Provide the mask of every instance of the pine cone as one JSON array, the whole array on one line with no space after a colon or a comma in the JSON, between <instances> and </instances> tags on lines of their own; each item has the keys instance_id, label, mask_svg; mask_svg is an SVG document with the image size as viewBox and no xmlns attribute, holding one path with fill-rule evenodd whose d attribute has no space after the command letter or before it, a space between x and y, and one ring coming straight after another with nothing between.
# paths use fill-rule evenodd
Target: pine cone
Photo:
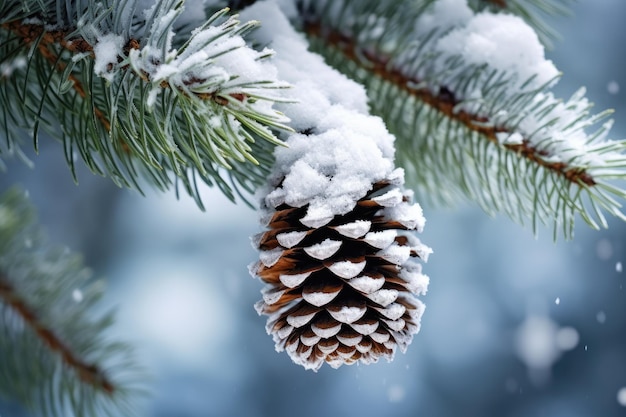
<instances>
[{"instance_id":1,"label":"pine cone","mask_svg":"<svg viewBox=\"0 0 626 417\"><path fill-rule=\"evenodd\" d=\"M391 360L397 347L404 352L419 328L425 305L414 296L426 293L429 278L421 273L421 265L411 258L420 258L425 261L431 251L408 231L422 229L424 222L420 205L411 203L412 193L400 189L405 177L402 169L395 169L386 179L375 182L368 193L356 201L352 210L342 215L331 215L323 210L312 209L309 204L296 208L284 202L279 193L269 193L264 202L268 214L267 231L257 236L254 243L261 251L260 261L251 266L251 273L268 284L262 292L264 298L255 305L258 312L269 316L266 329L273 336L277 351L286 350L293 361L309 369L318 370L325 361L334 369L344 364L377 362L381 356Z\"/></svg>"}]
</instances>

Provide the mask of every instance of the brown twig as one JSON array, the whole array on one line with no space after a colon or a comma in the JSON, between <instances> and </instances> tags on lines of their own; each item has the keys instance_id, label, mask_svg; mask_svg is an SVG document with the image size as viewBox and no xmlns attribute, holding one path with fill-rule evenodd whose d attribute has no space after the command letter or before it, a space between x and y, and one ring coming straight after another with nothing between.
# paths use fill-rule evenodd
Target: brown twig
<instances>
[{"instance_id":1,"label":"brown twig","mask_svg":"<svg viewBox=\"0 0 626 417\"><path fill-rule=\"evenodd\" d=\"M491 142L499 145L510 151L515 153L540 166L565 178L569 181L576 184L582 183L588 186L594 186L596 183L592 176L582 168L571 168L566 163L547 161L545 157L549 156L546 151L535 148L528 139L524 139L518 144L499 144L496 133L514 133L503 126L487 127L489 119L485 117L476 115L463 110L459 111L454 110L459 101L452 92L443 86L439 89L439 93L435 94L429 88L413 89L407 86L412 85L419 85L421 80L406 75L399 70L389 65L389 58L382 56L370 51L359 50L353 38L345 35L338 31L324 28L317 22L305 22L305 31L310 36L323 39L329 47L334 47L341 51L346 58L358 64L362 63L362 56L366 57L368 61L367 70L384 80L393 84L406 93L415 97L448 117L462 124L469 130L479 133Z\"/></svg>"},{"instance_id":2,"label":"brown twig","mask_svg":"<svg viewBox=\"0 0 626 417\"><path fill-rule=\"evenodd\" d=\"M25 43L29 45L41 38L37 45L37 49L44 58L60 72L65 71L66 65L58 60L58 56L51 50L51 45L59 45L68 51L81 53L88 52L93 53L93 47L83 39L67 40L67 33L60 30L50 31L46 31L42 25L30 24L24 24L20 21L14 21L5 23L1 26L20 37ZM73 86L76 91L83 99L87 97L86 91L78 78L70 73L69 78L73 83ZM110 131L110 123L103 111L94 106L94 113L107 132Z\"/></svg>"},{"instance_id":3,"label":"brown twig","mask_svg":"<svg viewBox=\"0 0 626 417\"><path fill-rule=\"evenodd\" d=\"M37 47L42 56L46 58L60 72L64 71L66 65L58 60L58 56L51 50L53 45L59 45L66 50L75 53L91 53L93 57L93 46L88 42L81 38L68 39L69 32L61 30L46 31L42 25L36 24L25 24L20 21L13 21L0 25L5 29L15 34L19 37L27 44L31 44L41 37ZM215 93L203 93L195 95L204 100L212 100L219 104L225 106L229 104L227 100ZM73 83L73 87L82 98L86 98L87 94L79 79L70 73L69 78ZM111 127L109 121L105 114L99 108L94 108L94 113L108 132ZM131 49L139 49L140 45L138 40L131 38L123 48L124 53L128 54ZM247 95L242 93L230 93L231 97L242 102L247 98ZM192 79L187 80L188 85L205 81L197 79ZM139 74L144 81L150 82L148 74ZM126 152L131 151L126 143L122 143L122 147ZM167 88L172 87L167 83L162 81L161 88ZM122 60L121 56L118 61Z\"/></svg>"},{"instance_id":4,"label":"brown twig","mask_svg":"<svg viewBox=\"0 0 626 417\"><path fill-rule=\"evenodd\" d=\"M34 310L23 300L10 283L6 275L0 271L0 301L11 308L23 321L51 351L56 352L67 366L75 371L79 378L84 382L104 391L108 394L113 394L116 388L101 369L97 365L88 363L77 356L60 338L53 330L46 327L41 321Z\"/></svg>"}]
</instances>

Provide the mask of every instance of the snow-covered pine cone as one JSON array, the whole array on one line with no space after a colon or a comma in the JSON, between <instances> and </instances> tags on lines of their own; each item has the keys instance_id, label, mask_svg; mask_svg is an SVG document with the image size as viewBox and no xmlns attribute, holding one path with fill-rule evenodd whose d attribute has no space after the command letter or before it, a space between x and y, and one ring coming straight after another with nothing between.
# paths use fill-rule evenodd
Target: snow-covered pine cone
<instances>
[{"instance_id":1,"label":"snow-covered pine cone","mask_svg":"<svg viewBox=\"0 0 626 417\"><path fill-rule=\"evenodd\" d=\"M257 236L254 243L261 251L259 262L251 266L251 273L268 284L263 291L263 299L255 305L258 312L269 316L266 329L273 337L278 351L286 350L293 361L309 369L318 370L324 362L335 368L345 364L376 362L381 356L391 360L397 347L403 352L419 329L424 304L414 296L426 293L429 280L421 271L421 266L415 258L425 260L432 251L408 231L421 231L424 222L421 207L411 202L412 193L401 189L404 179L404 172L397 168L385 178L374 183L368 193L356 201L353 209L345 214L330 216L323 211L309 210L309 204L294 208L282 200L280 192L270 194L265 199L268 231Z\"/></svg>"}]
</instances>

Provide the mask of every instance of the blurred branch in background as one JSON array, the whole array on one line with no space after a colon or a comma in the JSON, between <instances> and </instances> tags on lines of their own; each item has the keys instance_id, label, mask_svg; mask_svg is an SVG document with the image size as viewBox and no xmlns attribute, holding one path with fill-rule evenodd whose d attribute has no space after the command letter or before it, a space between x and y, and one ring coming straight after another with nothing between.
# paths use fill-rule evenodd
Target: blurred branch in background
<instances>
[{"instance_id":1,"label":"blurred branch in background","mask_svg":"<svg viewBox=\"0 0 626 417\"><path fill-rule=\"evenodd\" d=\"M23 191L13 189L0 196L0 304L2 308L0 316L0 357L0 394L19 401L38 414L61 416L97 411L110 414L117 410L128 412L128 397L138 393L126 379L137 377L138 369L129 346L116 342L107 341L107 333L112 322L111 313L96 318L94 308L103 293L103 282L89 282L90 272L83 266L79 257L67 249L50 246L35 225L36 219Z\"/></svg>"}]
</instances>

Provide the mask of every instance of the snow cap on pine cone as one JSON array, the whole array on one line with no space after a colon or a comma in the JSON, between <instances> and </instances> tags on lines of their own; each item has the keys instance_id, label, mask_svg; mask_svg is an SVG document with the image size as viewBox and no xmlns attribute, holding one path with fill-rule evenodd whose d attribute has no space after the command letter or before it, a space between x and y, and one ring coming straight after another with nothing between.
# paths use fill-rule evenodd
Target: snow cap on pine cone
<instances>
[{"instance_id":1,"label":"snow cap on pine cone","mask_svg":"<svg viewBox=\"0 0 626 417\"><path fill-rule=\"evenodd\" d=\"M307 51L304 39L292 29L287 20L273 3L263 2L246 9L242 18L272 22L272 30L262 29L256 36L276 50L274 62L281 78L294 86L285 93L299 103L286 105L282 110L292 121L292 126L305 133L291 135L287 140L287 148L277 147L275 167L266 188L260 195L263 223L269 229L253 238L253 243L260 251L260 261L250 266L250 272L268 284L263 290L263 299L256 304L257 311L268 316L267 330L273 337L278 351L286 350L292 359L306 368L316 370L325 362L334 367L358 362L371 363L383 357L390 360L398 348L403 352L419 329L424 304L415 297L426 292L429 280L422 272L418 259L426 261L432 250L421 243L414 233L423 229L425 222L420 205L412 202L412 192L403 189L404 172L393 164L393 139L381 119L367 114L366 96L362 88L326 65L320 57Z\"/></svg>"}]
</instances>

